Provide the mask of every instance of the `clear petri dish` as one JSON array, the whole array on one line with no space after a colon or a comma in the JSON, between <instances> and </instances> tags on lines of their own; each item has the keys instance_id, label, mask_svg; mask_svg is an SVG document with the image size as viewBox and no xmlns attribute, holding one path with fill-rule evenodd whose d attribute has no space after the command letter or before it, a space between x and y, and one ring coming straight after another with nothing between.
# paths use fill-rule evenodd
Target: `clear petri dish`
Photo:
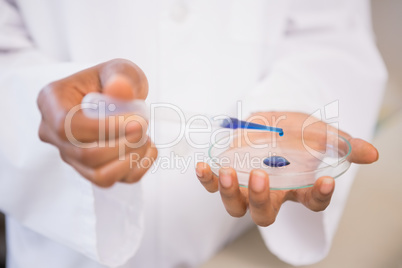
<instances>
[{"instance_id":1,"label":"clear petri dish","mask_svg":"<svg viewBox=\"0 0 402 268\"><path fill-rule=\"evenodd\" d=\"M264 170L268 173L270 182L270 188L279 190L311 187L317 179L323 176L330 176L336 178L343 174L350 166L349 158L351 151L351 146L347 139L339 135L334 129L312 128L311 127L302 131L298 128L286 128L284 136L280 136L275 133L265 131L247 130L240 130L234 131L217 140L209 149L209 163L215 175L219 175L219 169L223 167L231 167L236 170L239 183L240 186L247 187L250 173L254 169L260 169ZM286 158L291 164L279 167L272 167L264 164L264 159L273 156L280 156Z\"/></svg>"}]
</instances>

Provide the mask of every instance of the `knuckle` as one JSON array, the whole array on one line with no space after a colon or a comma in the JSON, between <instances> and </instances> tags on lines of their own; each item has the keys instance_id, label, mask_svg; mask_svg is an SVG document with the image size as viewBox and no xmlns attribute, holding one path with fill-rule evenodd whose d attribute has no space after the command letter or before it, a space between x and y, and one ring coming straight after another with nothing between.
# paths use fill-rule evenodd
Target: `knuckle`
<instances>
[{"instance_id":1,"label":"knuckle","mask_svg":"<svg viewBox=\"0 0 402 268\"><path fill-rule=\"evenodd\" d=\"M45 101L44 99L46 98L46 87L42 89L39 93L36 101L37 105L41 111L42 106Z\"/></svg>"},{"instance_id":2,"label":"knuckle","mask_svg":"<svg viewBox=\"0 0 402 268\"><path fill-rule=\"evenodd\" d=\"M84 152L83 148L80 148L73 145L72 150L72 154L74 158L75 159L80 162L82 163L82 160L86 157L84 156Z\"/></svg>"},{"instance_id":3,"label":"knuckle","mask_svg":"<svg viewBox=\"0 0 402 268\"><path fill-rule=\"evenodd\" d=\"M124 182L131 183L135 183L141 180L141 179L144 175L145 173L138 174L137 172L134 172L132 173L124 179Z\"/></svg>"},{"instance_id":4,"label":"knuckle","mask_svg":"<svg viewBox=\"0 0 402 268\"><path fill-rule=\"evenodd\" d=\"M243 217L246 213L247 211L246 209L238 210L233 210L229 208L226 208L227 211L230 216L234 217L239 218Z\"/></svg>"},{"instance_id":5,"label":"knuckle","mask_svg":"<svg viewBox=\"0 0 402 268\"><path fill-rule=\"evenodd\" d=\"M67 136L65 130L65 124L64 120L60 120L62 119L60 118L56 120L55 130L58 137L64 140L68 139L67 138Z\"/></svg>"},{"instance_id":6,"label":"knuckle","mask_svg":"<svg viewBox=\"0 0 402 268\"><path fill-rule=\"evenodd\" d=\"M201 181L201 183L204 187L209 193L214 193L218 191L218 187L216 183L212 180L213 181L207 182L206 183Z\"/></svg>"},{"instance_id":7,"label":"knuckle","mask_svg":"<svg viewBox=\"0 0 402 268\"><path fill-rule=\"evenodd\" d=\"M136 176L132 177L132 178L128 180L128 183L136 183L140 181L143 176Z\"/></svg>"},{"instance_id":8,"label":"knuckle","mask_svg":"<svg viewBox=\"0 0 402 268\"><path fill-rule=\"evenodd\" d=\"M307 206L310 210L314 212L318 212L322 211L326 209L330 202L329 200L323 201L319 201L316 199L312 199L308 204Z\"/></svg>"},{"instance_id":9,"label":"knuckle","mask_svg":"<svg viewBox=\"0 0 402 268\"><path fill-rule=\"evenodd\" d=\"M84 165L89 166L95 166L96 164L97 155L95 153L91 148L82 148L74 146L73 153L75 159Z\"/></svg>"},{"instance_id":10,"label":"knuckle","mask_svg":"<svg viewBox=\"0 0 402 268\"><path fill-rule=\"evenodd\" d=\"M43 124L45 123L41 122L38 133L39 138L42 142L46 142L50 141L48 139L47 133L44 128Z\"/></svg>"},{"instance_id":11,"label":"knuckle","mask_svg":"<svg viewBox=\"0 0 402 268\"><path fill-rule=\"evenodd\" d=\"M326 202L324 203L318 203L312 206L310 209L311 210L314 212L319 212L323 211L328 207L329 203L330 202Z\"/></svg>"},{"instance_id":12,"label":"knuckle","mask_svg":"<svg viewBox=\"0 0 402 268\"><path fill-rule=\"evenodd\" d=\"M55 81L48 84L41 89L37 97L37 98L36 102L41 111L42 109L45 104L46 107L49 103L49 99L51 99L53 95L55 95L58 90L59 90L60 86L60 81Z\"/></svg>"},{"instance_id":13,"label":"knuckle","mask_svg":"<svg viewBox=\"0 0 402 268\"><path fill-rule=\"evenodd\" d=\"M48 142L46 135L40 132L39 133L39 139L43 142Z\"/></svg>"},{"instance_id":14,"label":"knuckle","mask_svg":"<svg viewBox=\"0 0 402 268\"><path fill-rule=\"evenodd\" d=\"M39 93L37 99L37 103L39 107L45 102L47 97L54 89L57 85L57 82L51 82L42 88Z\"/></svg>"},{"instance_id":15,"label":"knuckle","mask_svg":"<svg viewBox=\"0 0 402 268\"><path fill-rule=\"evenodd\" d=\"M311 207L310 210L314 212L322 212L320 211L324 210L319 207Z\"/></svg>"},{"instance_id":16,"label":"knuckle","mask_svg":"<svg viewBox=\"0 0 402 268\"><path fill-rule=\"evenodd\" d=\"M110 181L98 181L94 182L93 180L93 183L100 187L104 188L108 188L114 185L114 182Z\"/></svg>"},{"instance_id":17,"label":"knuckle","mask_svg":"<svg viewBox=\"0 0 402 268\"><path fill-rule=\"evenodd\" d=\"M130 177L126 177L122 179L121 178L120 182L125 183L131 184L136 182Z\"/></svg>"},{"instance_id":18,"label":"knuckle","mask_svg":"<svg viewBox=\"0 0 402 268\"><path fill-rule=\"evenodd\" d=\"M159 153L157 148L153 146L155 145L151 144L151 151L152 149L151 158L153 159L153 163L158 157Z\"/></svg>"},{"instance_id":19,"label":"knuckle","mask_svg":"<svg viewBox=\"0 0 402 268\"><path fill-rule=\"evenodd\" d=\"M89 176L89 180L90 178L91 180L92 181L97 184L97 183L105 181L104 180L104 176L102 172L100 170L94 169Z\"/></svg>"},{"instance_id":20,"label":"knuckle","mask_svg":"<svg viewBox=\"0 0 402 268\"><path fill-rule=\"evenodd\" d=\"M71 149L71 153L74 159L75 159L80 162L81 162L84 156L83 157L84 152L83 154L83 148L77 147L73 145L72 145Z\"/></svg>"},{"instance_id":21,"label":"knuckle","mask_svg":"<svg viewBox=\"0 0 402 268\"><path fill-rule=\"evenodd\" d=\"M261 208L265 206L266 206L266 205L268 201L269 200L263 197L258 198L252 197L250 197L250 205L256 208Z\"/></svg>"},{"instance_id":22,"label":"knuckle","mask_svg":"<svg viewBox=\"0 0 402 268\"><path fill-rule=\"evenodd\" d=\"M328 203L329 199L330 198L326 197L318 196L319 197L315 197L315 202L319 204L324 204Z\"/></svg>"},{"instance_id":23,"label":"knuckle","mask_svg":"<svg viewBox=\"0 0 402 268\"><path fill-rule=\"evenodd\" d=\"M315 212L319 212L325 210L328 206L329 205L331 200L331 196L323 196L319 194L314 194L313 192L312 198L307 200L308 208L313 211Z\"/></svg>"},{"instance_id":24,"label":"knuckle","mask_svg":"<svg viewBox=\"0 0 402 268\"><path fill-rule=\"evenodd\" d=\"M105 175L105 173L99 170L94 170L88 177L88 179L97 185L104 188L111 187L115 182L113 179L108 176Z\"/></svg>"},{"instance_id":25,"label":"knuckle","mask_svg":"<svg viewBox=\"0 0 402 268\"><path fill-rule=\"evenodd\" d=\"M275 222L276 218L274 217L264 217L264 218L259 220L255 222L256 224L262 227L266 227L271 225Z\"/></svg>"},{"instance_id":26,"label":"knuckle","mask_svg":"<svg viewBox=\"0 0 402 268\"><path fill-rule=\"evenodd\" d=\"M70 164L69 158L67 156L64 152L60 151L60 156L63 161L69 164Z\"/></svg>"}]
</instances>

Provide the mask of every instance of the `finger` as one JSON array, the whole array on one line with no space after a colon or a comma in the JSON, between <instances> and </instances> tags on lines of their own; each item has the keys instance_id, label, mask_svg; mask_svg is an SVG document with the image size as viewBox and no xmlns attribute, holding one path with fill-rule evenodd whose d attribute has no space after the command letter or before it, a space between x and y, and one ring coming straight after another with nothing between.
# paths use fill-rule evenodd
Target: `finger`
<instances>
[{"instance_id":1,"label":"finger","mask_svg":"<svg viewBox=\"0 0 402 268\"><path fill-rule=\"evenodd\" d=\"M359 164L369 164L374 162L378 160L379 156L377 149L371 144L361 139L355 138L350 138L349 141L351 145L352 149L350 160L351 162Z\"/></svg>"},{"instance_id":2,"label":"finger","mask_svg":"<svg viewBox=\"0 0 402 268\"><path fill-rule=\"evenodd\" d=\"M148 123L146 119L138 115L118 115L110 116L100 119L94 119L86 117L84 113L81 110L75 113L67 114L62 123L57 123L59 128L56 130L60 138L71 141L69 142L84 143L102 140L112 139L119 137L138 131L145 132L148 127Z\"/></svg>"},{"instance_id":3,"label":"finger","mask_svg":"<svg viewBox=\"0 0 402 268\"><path fill-rule=\"evenodd\" d=\"M141 161L134 163L130 160L130 166L131 170L127 176L121 180L119 181L127 183L133 183L139 181L151 167L158 155L158 151L154 144L152 142L150 146L148 149L145 154L141 159Z\"/></svg>"},{"instance_id":4,"label":"finger","mask_svg":"<svg viewBox=\"0 0 402 268\"><path fill-rule=\"evenodd\" d=\"M84 165L95 168L107 163L129 153L135 153L140 147L144 146L149 138L147 135L143 135L142 131L136 131L138 132L131 133L126 136L120 137L121 138L106 141L104 144L98 143L93 143L93 147L90 148L79 146L72 144L68 141L63 141L59 143L58 147L67 157L75 159L80 162Z\"/></svg>"},{"instance_id":5,"label":"finger","mask_svg":"<svg viewBox=\"0 0 402 268\"><path fill-rule=\"evenodd\" d=\"M131 152L144 145L147 141L149 137L145 134L146 129L141 127L141 125L135 125L134 128L129 130L126 136L122 136L115 139L111 136L107 139L106 138L102 141L88 142L81 142L74 140L65 140L55 133L45 121L41 121L39 129L39 136L42 141L50 143L58 147L62 153L69 157L81 162L85 165L95 167L101 165L114 159L121 155L123 155L128 152Z\"/></svg>"},{"instance_id":6,"label":"finger","mask_svg":"<svg viewBox=\"0 0 402 268\"><path fill-rule=\"evenodd\" d=\"M84 165L77 161L73 159L69 159L62 156L63 160L69 164L80 174L85 178L97 185L101 187L110 187L116 182L123 178L127 175L127 166L129 166L129 158L127 157L123 160L119 160L113 161L99 168L92 168Z\"/></svg>"},{"instance_id":7,"label":"finger","mask_svg":"<svg viewBox=\"0 0 402 268\"><path fill-rule=\"evenodd\" d=\"M132 159L128 153L123 159L117 159L97 168L93 168L85 165L75 159L68 157L61 152L61 156L64 161L69 164L78 171L81 175L89 180L95 184L102 187L108 187L112 186L115 182L119 181L126 177L129 173L132 166ZM144 156L147 150L150 145L150 141L147 144L138 149L136 153L140 159Z\"/></svg>"},{"instance_id":8,"label":"finger","mask_svg":"<svg viewBox=\"0 0 402 268\"><path fill-rule=\"evenodd\" d=\"M135 64L130 61L122 59L116 59L99 65L99 73L100 81L102 86L102 90L105 94L124 99L128 98L145 99L148 93L148 82L146 77L143 71Z\"/></svg>"},{"instance_id":9,"label":"finger","mask_svg":"<svg viewBox=\"0 0 402 268\"><path fill-rule=\"evenodd\" d=\"M55 145L56 145L56 135L51 135L52 133L46 123L42 120L40 123L40 125L38 131L38 135L41 141Z\"/></svg>"},{"instance_id":10,"label":"finger","mask_svg":"<svg viewBox=\"0 0 402 268\"><path fill-rule=\"evenodd\" d=\"M311 210L316 212L325 210L329 204L335 187L335 180L331 177L320 177L315 183L313 187L295 190L294 195L294 201L300 202L305 206Z\"/></svg>"},{"instance_id":11,"label":"finger","mask_svg":"<svg viewBox=\"0 0 402 268\"><path fill-rule=\"evenodd\" d=\"M131 100L135 98L133 87L134 87L131 82L129 78L127 76L120 74L116 74L112 76L111 76L104 86L102 92L103 90L103 93L113 98L123 100Z\"/></svg>"},{"instance_id":12,"label":"finger","mask_svg":"<svg viewBox=\"0 0 402 268\"><path fill-rule=\"evenodd\" d=\"M237 177L235 170L231 168L221 168L219 172L219 189L221 196L222 201L227 211L231 216L236 217L240 217L244 215L247 211L248 203L246 197L242 193L239 188Z\"/></svg>"},{"instance_id":13,"label":"finger","mask_svg":"<svg viewBox=\"0 0 402 268\"><path fill-rule=\"evenodd\" d=\"M40 124L39 130L38 132L40 140L47 143L54 145L58 148L60 148L62 145L64 141L61 140L57 134L53 131L52 130L48 124L42 120Z\"/></svg>"},{"instance_id":14,"label":"finger","mask_svg":"<svg viewBox=\"0 0 402 268\"><path fill-rule=\"evenodd\" d=\"M203 162L198 162L196 168L196 174L199 180L206 190L212 193L218 191L218 180L217 176L214 175L209 165Z\"/></svg>"},{"instance_id":15,"label":"finger","mask_svg":"<svg viewBox=\"0 0 402 268\"><path fill-rule=\"evenodd\" d=\"M71 144L67 141L61 140L54 132L50 130L49 126L42 121L39 128L39 136L42 141L52 144L59 148L62 159L69 164L79 166L85 167L89 169L99 166L100 165L96 165L96 161L100 161L106 163L118 158L119 154L112 158L111 158L109 154L116 153L118 146L114 147L107 147L103 148L99 147L91 148L81 148ZM134 141L139 138L135 136L131 137L131 136L127 138ZM147 149L142 148L139 152L144 154ZM150 144L149 138L147 139L144 145L148 142ZM140 155L138 151L136 155ZM88 172L84 173L88 175ZM95 158L99 158L98 160ZM93 145L97 146L96 144Z\"/></svg>"},{"instance_id":16,"label":"finger","mask_svg":"<svg viewBox=\"0 0 402 268\"><path fill-rule=\"evenodd\" d=\"M138 115L123 115L109 116L100 119L88 118L84 113L82 107L78 104L69 108L64 108L62 104L59 103L62 98L66 99L66 96L55 96L59 93L51 93L42 93L39 101L38 97L38 104L43 116L42 121L49 126L52 131L56 132L61 139L80 142L89 142L96 141L103 138L107 139L111 136L112 138L121 136L139 129L147 129L148 123L146 119Z\"/></svg>"},{"instance_id":17,"label":"finger","mask_svg":"<svg viewBox=\"0 0 402 268\"><path fill-rule=\"evenodd\" d=\"M267 173L261 170L253 170L250 175L249 184L249 207L251 216L253 220L257 225L264 226L268 226L272 224L275 220L278 211L274 210L272 205L271 200L269 185L269 181Z\"/></svg>"}]
</instances>

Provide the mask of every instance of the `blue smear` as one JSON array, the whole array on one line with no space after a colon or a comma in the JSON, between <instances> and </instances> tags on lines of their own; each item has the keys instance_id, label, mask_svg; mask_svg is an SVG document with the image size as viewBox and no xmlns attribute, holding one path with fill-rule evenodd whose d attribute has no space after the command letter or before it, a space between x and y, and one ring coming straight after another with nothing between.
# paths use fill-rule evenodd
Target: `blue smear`
<instances>
[{"instance_id":1,"label":"blue smear","mask_svg":"<svg viewBox=\"0 0 402 268\"><path fill-rule=\"evenodd\" d=\"M240 120L233 118L228 118L223 120L220 126L224 128L237 129L237 128L248 129L263 130L280 133L279 134L279 136L283 136L284 134L283 129L281 128L277 128L259 124L249 122Z\"/></svg>"},{"instance_id":2,"label":"blue smear","mask_svg":"<svg viewBox=\"0 0 402 268\"><path fill-rule=\"evenodd\" d=\"M263 163L268 166L273 167L281 167L289 165L290 163L286 158L279 156L270 156L272 157L268 157L263 160Z\"/></svg>"}]
</instances>

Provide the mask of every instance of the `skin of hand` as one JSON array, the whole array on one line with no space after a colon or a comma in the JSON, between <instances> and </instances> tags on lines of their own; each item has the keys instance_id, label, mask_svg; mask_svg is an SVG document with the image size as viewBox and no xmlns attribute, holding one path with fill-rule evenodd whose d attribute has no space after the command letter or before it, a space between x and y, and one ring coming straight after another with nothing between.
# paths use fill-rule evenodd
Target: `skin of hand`
<instances>
[{"instance_id":1,"label":"skin of hand","mask_svg":"<svg viewBox=\"0 0 402 268\"><path fill-rule=\"evenodd\" d=\"M322 177L316 180L312 187L290 190L270 190L269 185L269 176L264 170L253 170L250 174L248 188L239 187L236 172L233 168L221 168L219 171L219 177L215 176L208 164L201 162L197 164L196 173L199 180L206 190L212 193L219 190L222 201L228 213L234 217L242 217L249 208L251 217L256 224L260 226L268 226L274 223L282 204L287 201L292 201L299 202L309 209L316 212L325 210L330 203L335 187L335 180L331 177ZM352 151L349 160L354 163L361 164L368 164L377 161L379 156L375 147L371 144L361 139L353 138L346 133L339 131L339 135L347 138L352 147ZM301 128L303 123L309 116L305 114L288 112L276 113L267 112L255 114L257 117L272 118L278 118L285 115L286 120L282 120L275 126L284 128L286 136L286 126L298 126ZM328 127L325 123L317 120L317 127ZM264 123L257 120L249 120L258 123Z\"/></svg>"},{"instance_id":2,"label":"skin of hand","mask_svg":"<svg viewBox=\"0 0 402 268\"><path fill-rule=\"evenodd\" d=\"M37 102L42 118L39 129L39 136L41 140L57 147L63 160L76 169L81 175L95 184L102 187L111 187L116 181L131 183L138 182L150 167L157 156L157 150L146 134L147 122L141 118L127 115L111 116L99 119L94 119L86 117L80 108L71 119L71 124L66 125L66 116L73 107L80 105L84 96L91 92L99 92L121 100L146 99L148 92L148 83L145 75L139 67L130 61L119 59L115 59L84 70L65 78L51 83L42 89L37 98ZM95 146L91 148L84 148L70 142L66 134L67 126L77 141L87 144L95 143L100 141L100 130L105 134L105 146ZM130 158L130 154L135 154L140 159L146 159L147 164L141 165L133 165ZM128 146L143 141L141 146ZM127 118L131 120L122 125L122 120Z\"/></svg>"}]
</instances>

